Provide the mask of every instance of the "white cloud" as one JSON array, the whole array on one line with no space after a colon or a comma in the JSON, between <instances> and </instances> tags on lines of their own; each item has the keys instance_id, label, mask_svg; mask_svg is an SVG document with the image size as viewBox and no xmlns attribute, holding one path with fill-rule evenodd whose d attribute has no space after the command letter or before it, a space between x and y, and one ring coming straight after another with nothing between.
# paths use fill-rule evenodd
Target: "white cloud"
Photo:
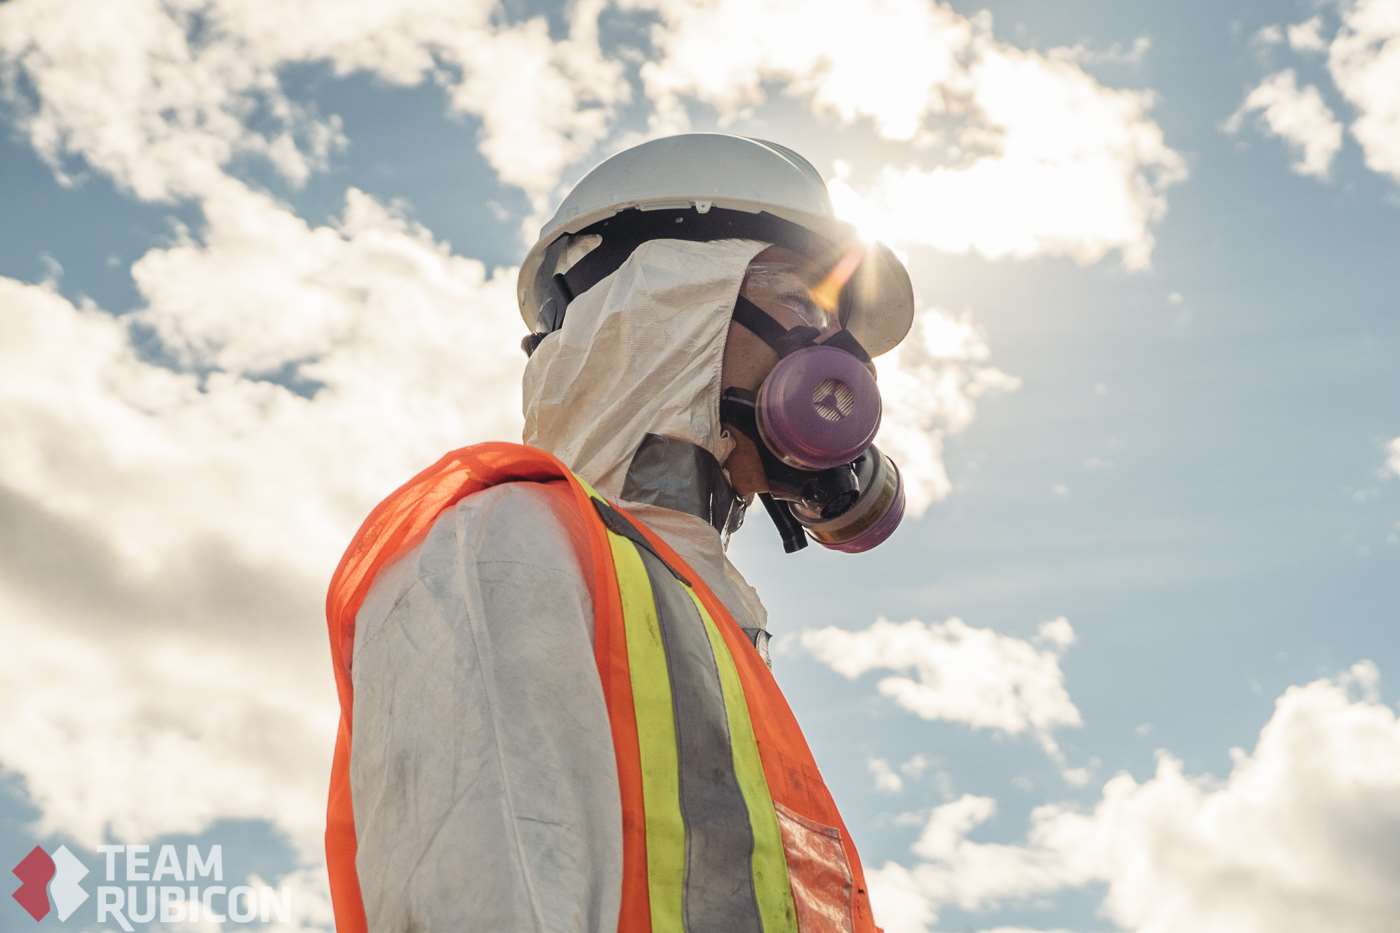
<instances>
[{"instance_id":1,"label":"white cloud","mask_svg":"<svg viewBox=\"0 0 1400 933\"><path fill-rule=\"evenodd\" d=\"M1166 212L1165 190L1186 177L1185 161L1166 145L1160 128L1150 119L1151 94L1105 87L1071 61L1042 56L985 40L967 72L969 105L983 123L970 122L961 139L962 159L934 168L886 165L867 180L835 178L831 192L838 211L889 242L925 246L949 252L976 252L991 258L1025 258L1037 255L1066 256L1087 265L1117 250L1130 269L1147 267L1154 244L1151 228Z\"/></svg>"},{"instance_id":2,"label":"white cloud","mask_svg":"<svg viewBox=\"0 0 1400 933\"><path fill-rule=\"evenodd\" d=\"M1076 637L1074 630L1066 617L1060 616L1041 624L1038 630L1037 640L1062 652L1072 645Z\"/></svg>"},{"instance_id":3,"label":"white cloud","mask_svg":"<svg viewBox=\"0 0 1400 933\"><path fill-rule=\"evenodd\" d=\"M223 40L192 44L188 37L200 4L164 4L151 0L88 4L39 1L0 5L0 72L11 100L30 110L22 123L37 151L57 169L74 154L144 199L161 199L198 192L222 176L222 167L237 155L252 154L268 159L288 179L298 183L343 140L336 123L294 106L279 92L275 77L258 58ZM272 126L262 133L248 128L248 117L261 106ZM32 100L20 92L20 77L33 88Z\"/></svg>"},{"instance_id":4,"label":"white cloud","mask_svg":"<svg viewBox=\"0 0 1400 933\"><path fill-rule=\"evenodd\" d=\"M907 827L922 827L926 821L929 813L928 809L918 809L920 810L902 811L894 816L893 823L898 826Z\"/></svg>"},{"instance_id":5,"label":"white cloud","mask_svg":"<svg viewBox=\"0 0 1400 933\"><path fill-rule=\"evenodd\" d=\"M1329 69L1338 88L1356 110L1356 118L1349 127L1361 147L1368 167L1400 181L1400 95L1394 91L1400 84L1400 8L1391 0L1354 0L1346 6L1342 24L1329 49Z\"/></svg>"},{"instance_id":6,"label":"white cloud","mask_svg":"<svg viewBox=\"0 0 1400 933\"><path fill-rule=\"evenodd\" d=\"M912 851L921 859L910 868L891 861L867 873L876 919L888 933L928 933L940 910L951 905L965 911L979 911L1012 899L1019 900L1088 882L1090 875L1063 852L1043 847L977 842L966 837L995 814L996 802L986 797L966 795L931 810Z\"/></svg>"},{"instance_id":7,"label":"white cloud","mask_svg":"<svg viewBox=\"0 0 1400 933\"><path fill-rule=\"evenodd\" d=\"M1083 64L1103 64L1133 66L1141 65L1153 45L1150 36L1137 36L1128 46L1117 41L1104 48L1095 48L1081 42L1073 46L1049 49L1049 57L1060 58Z\"/></svg>"},{"instance_id":8,"label":"white cloud","mask_svg":"<svg viewBox=\"0 0 1400 933\"><path fill-rule=\"evenodd\" d=\"M1332 161L1342 146L1342 127L1314 85L1298 86L1295 73L1289 69L1268 76L1248 94L1238 109L1225 123L1226 132L1238 133L1247 114L1257 112L1270 133L1288 142L1296 152L1293 169L1300 174L1323 178L1329 175Z\"/></svg>"},{"instance_id":9,"label":"white cloud","mask_svg":"<svg viewBox=\"0 0 1400 933\"><path fill-rule=\"evenodd\" d=\"M867 868L865 872L874 917L884 933L928 933L937 916L934 903L908 869L897 863L890 862L877 869Z\"/></svg>"},{"instance_id":10,"label":"white cloud","mask_svg":"<svg viewBox=\"0 0 1400 933\"><path fill-rule=\"evenodd\" d=\"M900 765L900 772L907 777L912 778L917 778L923 775L927 770L931 763L927 756L920 753L912 756Z\"/></svg>"},{"instance_id":11,"label":"white cloud","mask_svg":"<svg viewBox=\"0 0 1400 933\"><path fill-rule=\"evenodd\" d=\"M529 193L536 219L567 172L606 138L631 91L629 69L638 49L602 50L597 25L610 0L576 0L567 11L567 35L555 42L543 16L511 22L491 0L345 3L317 0L290 7L223 0L119 0L94 11L80 0L20 0L0 6L0 73L11 101L27 111L23 125L36 149L60 172L71 170L74 155L145 200L198 196L213 187L240 156L266 159L292 184L300 184L346 143L340 121L289 99L280 74L289 65L321 63L341 74L364 71L392 84L440 83L454 111L481 119L480 150L502 180ZM685 129L687 101L713 106L725 122L739 119L765 101L767 82L776 82L837 122L868 120L876 135L936 158L897 156L834 193L851 212L872 216L891 241L1000 258L1049 254L1091 263L1116 250L1133 269L1148 264L1153 226L1166 210L1165 189L1185 177L1185 166L1151 118L1151 95L1104 86L1077 63L1106 55L1132 63L1147 51L1149 39L1100 53L1076 47L1043 55L997 41L986 15L969 18L945 6L912 0L869 0L845 9L838 28L796 0L723 0L702 6L678 0L619 0L624 11L656 15L650 38L655 51L636 71L650 101L652 133Z\"/></svg>"},{"instance_id":12,"label":"white cloud","mask_svg":"<svg viewBox=\"0 0 1400 933\"><path fill-rule=\"evenodd\" d=\"M566 166L588 152L605 134L613 112L630 93L619 64L604 57L597 43L597 20L604 0L586 0L573 4L568 37L555 43L542 16L509 24L491 0L341 3L336 0L313 0L292 6L219 0L116 0L94 6L78 0L19 0L0 6L0 72L11 99L30 109L23 125L36 149L56 168L75 155L145 200L201 195L222 178L231 159L250 154L267 159L291 182L299 184L345 141L337 118L320 116L288 98L278 71L289 63L326 63L340 75L364 70L387 82L409 86L431 78L445 86L454 110L481 118L481 150L503 181L542 199ZM29 101L21 91L20 76L35 92ZM254 116L271 128L254 130Z\"/></svg>"},{"instance_id":13,"label":"white cloud","mask_svg":"<svg viewBox=\"0 0 1400 933\"><path fill-rule=\"evenodd\" d=\"M649 35L656 54L640 71L644 89L655 107L652 132L674 132L689 126L685 102L692 100L713 107L724 121L736 119L765 101L764 81L783 81L791 92L809 98L814 109L847 121L868 117L883 138L912 142L920 137L927 116L944 112L964 71L961 59L972 39L973 23L947 7L918 0L868 0L844 5L836 15L814 15L811 5L797 0L721 0L703 5L680 0L620 0L621 8L657 14Z\"/></svg>"},{"instance_id":14,"label":"white cloud","mask_svg":"<svg viewBox=\"0 0 1400 933\"><path fill-rule=\"evenodd\" d=\"M217 184L239 157L261 157L298 185L347 143L339 120L290 99L280 77L288 65L322 63L338 74L364 71L392 84L440 83L454 111L481 119L480 150L502 180L527 192L536 219L561 180L606 137L631 93L629 74L638 49L602 50L597 25L610 0L577 0L568 8L566 36L555 42L542 16L511 23L495 2L313 0L290 7L223 0L119 0L94 11L80 0L20 0L0 6L0 76L34 146L60 173L72 170L75 156L145 200L199 196ZM1143 36L1126 49L1027 52L993 38L987 15L968 18L945 6L912 0L867 0L845 10L838 28L796 0L723 0L703 6L677 0L619 0L625 12L654 14L652 58L636 68L651 105L652 133L688 127L687 101L710 105L725 122L741 118L762 103L773 81L837 122L867 121L877 135L907 148L833 192L848 211L870 217L891 241L1000 258L1059 254L1087 264L1117 250L1132 269L1147 265L1168 187L1185 177L1184 161L1164 143L1148 93L1109 88L1078 64L1105 55L1132 63L1151 45Z\"/></svg>"},{"instance_id":15,"label":"white cloud","mask_svg":"<svg viewBox=\"0 0 1400 933\"><path fill-rule=\"evenodd\" d=\"M1305 21L1289 25L1286 30L1288 42L1291 48L1297 51L1324 51L1328 45L1321 34L1322 26L1322 16L1315 16Z\"/></svg>"},{"instance_id":16,"label":"white cloud","mask_svg":"<svg viewBox=\"0 0 1400 933\"><path fill-rule=\"evenodd\" d=\"M882 758L870 758L867 762L867 769L874 781L877 790L886 793L899 793L903 788L903 781L899 774L892 768L887 760Z\"/></svg>"},{"instance_id":17,"label":"white cloud","mask_svg":"<svg viewBox=\"0 0 1400 933\"><path fill-rule=\"evenodd\" d=\"M510 269L492 276L367 197L352 190L343 214L331 227L311 228L265 197L231 185L206 202L207 232L146 253L134 270L146 307L119 319L89 305L75 306L49 288L0 278L6 333L0 356L0 509L10 545L0 563L0 612L10 629L11 674L0 681L4 708L21 711L0 734L0 764L23 778L46 831L66 832L85 844L200 830L217 818L266 818L287 833L307 860L318 858L334 709L321 609L324 586L347 539L373 502L444 450L473 440L518 436L518 354ZM307 398L255 375L283 364L322 386ZM207 375L150 363L152 347Z\"/></svg>"},{"instance_id":18,"label":"white cloud","mask_svg":"<svg viewBox=\"0 0 1400 933\"><path fill-rule=\"evenodd\" d=\"M944 499L952 489L941 455L944 436L962 431L972 422L977 401L990 393L1016 391L1021 381L986 363L990 354L985 340L968 315L955 315L933 307L919 312L909 335L899 347L877 361L884 412L877 444L899 464L906 491L908 514L920 516L935 502Z\"/></svg>"},{"instance_id":19,"label":"white cloud","mask_svg":"<svg viewBox=\"0 0 1400 933\"><path fill-rule=\"evenodd\" d=\"M800 642L813 656L839 674L851 680L872 671L887 672L876 685L880 693L921 718L962 723L974 729L990 729L1016 735L1031 733L1052 755L1059 755L1052 733L1055 729L1081 725L1080 714L1065 690L1059 656L1074 636L1067 622L1058 618L1040 631L1052 643L1046 648L989 629L975 628L954 617L938 624L913 620L897 624L882 618L866 629L849 630L832 627L801 632Z\"/></svg>"},{"instance_id":20,"label":"white cloud","mask_svg":"<svg viewBox=\"0 0 1400 933\"><path fill-rule=\"evenodd\" d=\"M1280 24L1269 24L1258 30L1253 39L1258 46L1280 46L1287 42L1288 46L1295 51L1311 52L1325 50L1327 45L1321 34L1323 21L1320 15L1304 21L1284 26Z\"/></svg>"},{"instance_id":21,"label":"white cloud","mask_svg":"<svg viewBox=\"0 0 1400 933\"><path fill-rule=\"evenodd\" d=\"M1252 752L1234 749L1232 770L1224 779L1188 775L1179 759L1160 752L1155 774L1142 783L1123 773L1105 783L1100 801L1090 812L1063 805L1042 806L1033 811L1025 845L976 842L968 836L996 810L993 800L969 795L932 811L913 851L919 860L910 867L890 862L869 874L876 904L891 903L895 922L880 917L891 933L927 931L945 905L978 911L1097 883L1107 886L1103 914L1120 927L1158 933L1304 933L1324 929L1347 933L1379 933L1390 930L1400 907L1400 892L1392 882L1400 868L1400 853L1392 843L1400 832L1400 719L1378 696L1379 673L1365 660L1338 677L1291 688L1280 697Z\"/></svg>"},{"instance_id":22,"label":"white cloud","mask_svg":"<svg viewBox=\"0 0 1400 933\"><path fill-rule=\"evenodd\" d=\"M1400 436L1388 442L1386 446L1386 467L1389 472L1395 476L1400 477Z\"/></svg>"},{"instance_id":23,"label":"white cloud","mask_svg":"<svg viewBox=\"0 0 1400 933\"><path fill-rule=\"evenodd\" d=\"M1368 168L1400 180L1400 96L1393 92L1400 83L1400 9L1390 0L1345 0L1338 4L1342 24L1329 43L1323 36L1323 20L1320 15L1285 27L1274 25L1261 30L1256 39L1267 44L1282 44L1285 34L1292 51L1303 53L1326 51L1329 72L1338 90L1355 111L1349 130L1360 146ZM1272 108L1277 112L1265 118L1272 131L1302 149L1296 169L1305 174L1325 175L1327 166L1341 143L1335 120L1314 87L1295 88L1291 70L1270 76L1253 94L1261 95L1252 108L1248 101L1226 126L1236 128L1245 110Z\"/></svg>"},{"instance_id":24,"label":"white cloud","mask_svg":"<svg viewBox=\"0 0 1400 933\"><path fill-rule=\"evenodd\" d=\"M723 123L741 118L764 103L768 81L846 123L867 119L877 137L910 144L920 158L891 159L832 186L837 209L886 242L1004 258L1048 254L1092 263L1117 250L1133 269L1147 265L1153 245L1151 228L1166 211L1165 190L1186 176L1185 164L1150 117L1151 94L1106 87L1075 61L1092 56L1087 50L1057 50L1047 55L1018 49L991 36L990 16L966 17L943 5L912 0L870 0L842 6L839 17L814 16L800 0L722 0L704 5L677 0L624 0L625 8L654 11L659 17L650 34L657 53L640 71L645 90L655 107L652 132L671 132L689 126L688 101L713 107ZM1145 53L1150 43L1139 39L1123 56L1130 61Z\"/></svg>"}]
</instances>

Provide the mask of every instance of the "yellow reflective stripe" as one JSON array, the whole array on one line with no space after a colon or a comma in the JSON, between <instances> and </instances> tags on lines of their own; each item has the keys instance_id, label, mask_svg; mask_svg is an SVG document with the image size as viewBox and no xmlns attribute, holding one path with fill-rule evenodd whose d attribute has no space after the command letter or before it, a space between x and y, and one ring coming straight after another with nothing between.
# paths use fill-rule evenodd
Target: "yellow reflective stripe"
<instances>
[{"instance_id":1,"label":"yellow reflective stripe","mask_svg":"<svg viewBox=\"0 0 1400 933\"><path fill-rule=\"evenodd\" d=\"M576 481L591 498L600 500L606 503L608 501L603 497L585 480L576 473L570 473Z\"/></svg>"},{"instance_id":2,"label":"yellow reflective stripe","mask_svg":"<svg viewBox=\"0 0 1400 933\"><path fill-rule=\"evenodd\" d=\"M652 589L636 545L610 530L608 534L620 591L639 748L645 823L648 892L653 931L682 930L685 865L685 831L680 807L679 768L671 686Z\"/></svg>"},{"instance_id":3,"label":"yellow reflective stripe","mask_svg":"<svg viewBox=\"0 0 1400 933\"><path fill-rule=\"evenodd\" d=\"M791 891L784 848L775 808L767 783L741 682L732 656L715 623L692 587L684 586L704 624L716 660L728 723L735 773L747 808L754 841L752 860L753 881L763 930L767 933L782 933L797 930L796 913Z\"/></svg>"}]
</instances>

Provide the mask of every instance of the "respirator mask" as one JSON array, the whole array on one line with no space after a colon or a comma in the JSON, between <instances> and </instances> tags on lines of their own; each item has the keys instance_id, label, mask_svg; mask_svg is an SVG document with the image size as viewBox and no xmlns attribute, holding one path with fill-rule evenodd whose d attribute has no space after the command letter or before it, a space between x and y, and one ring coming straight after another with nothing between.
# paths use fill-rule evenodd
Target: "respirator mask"
<instances>
[{"instance_id":1,"label":"respirator mask","mask_svg":"<svg viewBox=\"0 0 1400 933\"><path fill-rule=\"evenodd\" d=\"M829 549L853 553L870 550L888 538L904 517L905 495L900 474L893 461L872 444L881 420L882 401L864 349L849 331L843 329L822 337L822 330L808 325L788 328L741 294L737 299L733 319L768 344L778 354L779 361L755 391L731 388L722 393L720 419L751 438L759 453L770 490L759 496L781 534L786 553L806 547L808 535Z\"/></svg>"}]
</instances>

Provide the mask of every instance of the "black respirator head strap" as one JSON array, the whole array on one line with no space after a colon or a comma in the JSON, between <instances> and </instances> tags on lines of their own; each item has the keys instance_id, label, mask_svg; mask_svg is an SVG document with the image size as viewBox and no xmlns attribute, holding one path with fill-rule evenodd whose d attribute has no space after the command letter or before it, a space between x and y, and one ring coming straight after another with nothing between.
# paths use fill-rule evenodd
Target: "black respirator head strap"
<instances>
[{"instance_id":1,"label":"black respirator head strap","mask_svg":"<svg viewBox=\"0 0 1400 933\"><path fill-rule=\"evenodd\" d=\"M822 338L820 329L808 325L786 328L762 308L741 294L737 297L732 319L762 340L776 352L780 358L805 347L819 345L835 347L854 356L867 366L871 365L871 357L853 334L844 327Z\"/></svg>"},{"instance_id":2,"label":"black respirator head strap","mask_svg":"<svg viewBox=\"0 0 1400 933\"><path fill-rule=\"evenodd\" d=\"M856 357L868 367L872 364L871 357L856 337L848 330L843 328L819 341L820 345L835 347L844 351Z\"/></svg>"},{"instance_id":3,"label":"black respirator head strap","mask_svg":"<svg viewBox=\"0 0 1400 933\"><path fill-rule=\"evenodd\" d=\"M762 308L741 294L737 297L733 314L733 320L762 340L781 358L797 350L816 344L820 333L819 329L808 325L786 328Z\"/></svg>"}]
</instances>

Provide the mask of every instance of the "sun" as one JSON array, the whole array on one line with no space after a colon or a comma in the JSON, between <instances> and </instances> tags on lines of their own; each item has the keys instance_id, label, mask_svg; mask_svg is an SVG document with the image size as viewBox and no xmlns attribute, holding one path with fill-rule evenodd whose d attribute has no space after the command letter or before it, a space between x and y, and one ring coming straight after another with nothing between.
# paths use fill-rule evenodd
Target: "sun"
<instances>
[{"instance_id":1,"label":"sun","mask_svg":"<svg viewBox=\"0 0 1400 933\"><path fill-rule=\"evenodd\" d=\"M848 180L851 173L851 165L839 159L835 164L834 176L828 183L828 190L835 215L853 228L858 238L868 246L877 243L892 245L895 231L890 216L871 199L857 191Z\"/></svg>"}]
</instances>

